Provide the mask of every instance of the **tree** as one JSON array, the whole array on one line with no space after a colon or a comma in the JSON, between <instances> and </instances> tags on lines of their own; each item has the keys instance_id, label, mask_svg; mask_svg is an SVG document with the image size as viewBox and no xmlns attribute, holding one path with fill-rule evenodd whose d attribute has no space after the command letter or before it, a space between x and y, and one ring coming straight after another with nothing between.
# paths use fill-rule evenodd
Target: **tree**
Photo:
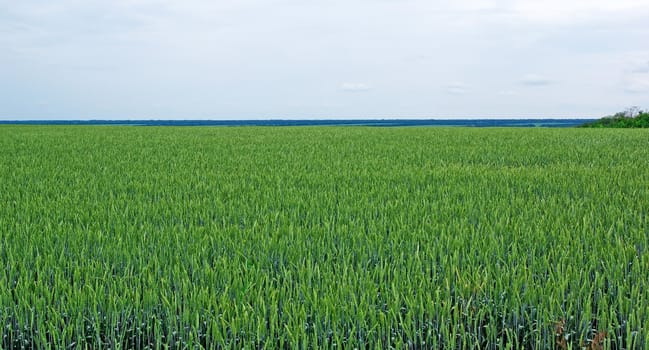
<instances>
[{"instance_id":1,"label":"tree","mask_svg":"<svg viewBox=\"0 0 649 350\"><path fill-rule=\"evenodd\" d=\"M596 121L582 125L582 127L601 128L649 128L649 112L644 111L637 106L633 106L622 112L618 112L611 116L607 116Z\"/></svg>"}]
</instances>

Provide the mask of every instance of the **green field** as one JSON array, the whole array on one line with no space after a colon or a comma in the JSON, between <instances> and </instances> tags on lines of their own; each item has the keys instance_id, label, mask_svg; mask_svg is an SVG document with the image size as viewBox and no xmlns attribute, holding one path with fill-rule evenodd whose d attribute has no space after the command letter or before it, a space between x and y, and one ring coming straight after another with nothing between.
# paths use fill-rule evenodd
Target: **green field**
<instances>
[{"instance_id":1,"label":"green field","mask_svg":"<svg viewBox=\"0 0 649 350\"><path fill-rule=\"evenodd\" d=\"M466 349L581 349L649 349L649 134L648 130L316 127L203 127L1 126L0 135L0 348L99 348L122 349L207 348Z\"/></svg>"}]
</instances>

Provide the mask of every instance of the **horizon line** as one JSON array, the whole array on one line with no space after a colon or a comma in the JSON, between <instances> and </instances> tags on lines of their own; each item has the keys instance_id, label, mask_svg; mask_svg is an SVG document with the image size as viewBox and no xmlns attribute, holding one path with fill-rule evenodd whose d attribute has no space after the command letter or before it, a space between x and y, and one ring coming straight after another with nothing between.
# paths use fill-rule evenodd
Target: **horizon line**
<instances>
[{"instance_id":1,"label":"horizon line","mask_svg":"<svg viewBox=\"0 0 649 350\"><path fill-rule=\"evenodd\" d=\"M68 122L72 121L79 122L89 122L104 121L108 122L117 121L131 122L144 121L192 121L215 122L263 121L463 121L486 120L593 120L602 118L600 117L588 117L582 116L560 117L509 117L505 116L497 117L473 117L469 116L467 117L374 117L370 118L360 117L301 118L282 117L264 118L233 118L229 119L189 118L73 118L69 119L53 118L8 119L0 118L0 123L15 122Z\"/></svg>"}]
</instances>

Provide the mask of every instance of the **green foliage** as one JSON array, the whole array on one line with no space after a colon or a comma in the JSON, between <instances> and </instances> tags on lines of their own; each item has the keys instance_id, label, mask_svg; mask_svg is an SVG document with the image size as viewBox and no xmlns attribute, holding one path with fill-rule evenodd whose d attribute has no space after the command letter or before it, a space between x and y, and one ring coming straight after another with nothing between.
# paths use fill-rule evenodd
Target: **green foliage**
<instances>
[{"instance_id":1,"label":"green foliage","mask_svg":"<svg viewBox=\"0 0 649 350\"><path fill-rule=\"evenodd\" d=\"M649 154L647 130L408 128L312 127L290 128L59 127L2 126L0 134L0 348L178 349L183 348L347 348L546 349L558 344L575 349L606 333L605 348L645 349L649 347L648 249Z\"/></svg>"},{"instance_id":2,"label":"green foliage","mask_svg":"<svg viewBox=\"0 0 649 350\"><path fill-rule=\"evenodd\" d=\"M582 127L597 128L649 128L649 113L641 110L633 110L633 113L629 113L632 111L619 112L612 116L605 117L596 121L584 124Z\"/></svg>"}]
</instances>

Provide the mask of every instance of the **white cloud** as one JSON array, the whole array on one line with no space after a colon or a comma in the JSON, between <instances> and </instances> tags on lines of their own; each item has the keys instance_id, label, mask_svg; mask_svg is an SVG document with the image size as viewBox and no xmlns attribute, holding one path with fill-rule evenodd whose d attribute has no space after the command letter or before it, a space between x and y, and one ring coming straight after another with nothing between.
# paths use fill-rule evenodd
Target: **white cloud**
<instances>
[{"instance_id":1,"label":"white cloud","mask_svg":"<svg viewBox=\"0 0 649 350\"><path fill-rule=\"evenodd\" d=\"M649 55L642 43L649 37L649 26L640 25L649 17L649 0L466 0L450 1L410 0L338 0L316 1L284 0L106 0L0 0L0 117L15 116L116 117L142 114L148 116L227 117L275 115L309 117L322 110L323 102L337 107L327 111L327 116L408 115L426 116L453 113L465 115L543 113L573 114L606 111L611 106L641 104L637 95L646 91ZM364 92L363 100L348 104L351 92ZM22 101L48 101L48 107ZM543 103L533 94L543 92Z\"/></svg>"},{"instance_id":2,"label":"white cloud","mask_svg":"<svg viewBox=\"0 0 649 350\"><path fill-rule=\"evenodd\" d=\"M649 60L646 59L647 55L639 55L629 60L628 68L624 72L622 78L622 87L625 93L633 95L636 94L645 94L649 93Z\"/></svg>"},{"instance_id":3,"label":"white cloud","mask_svg":"<svg viewBox=\"0 0 649 350\"><path fill-rule=\"evenodd\" d=\"M462 82L452 82L445 87L445 91L449 94L460 95L466 94L469 90L470 87L466 84Z\"/></svg>"},{"instance_id":4,"label":"white cloud","mask_svg":"<svg viewBox=\"0 0 649 350\"><path fill-rule=\"evenodd\" d=\"M617 17L633 17L645 15L649 13L649 3L645 0L618 0L614 1L604 0L545 0L541 1L535 0L524 0L520 1L513 1L511 9L518 17L528 20L549 23L564 23L568 24L572 23L614 18Z\"/></svg>"},{"instance_id":5,"label":"white cloud","mask_svg":"<svg viewBox=\"0 0 649 350\"><path fill-rule=\"evenodd\" d=\"M544 86L549 85L554 83L552 80L545 77L541 75L535 74L525 74L520 81L521 84L527 86Z\"/></svg>"},{"instance_id":6,"label":"white cloud","mask_svg":"<svg viewBox=\"0 0 649 350\"><path fill-rule=\"evenodd\" d=\"M645 62L638 63L634 65L634 67L631 71L631 73L636 74L640 74L649 73L649 61L645 61Z\"/></svg>"},{"instance_id":7,"label":"white cloud","mask_svg":"<svg viewBox=\"0 0 649 350\"><path fill-rule=\"evenodd\" d=\"M630 94L649 94L649 73L643 73L641 74L636 74L629 76L624 79L623 84L624 91Z\"/></svg>"},{"instance_id":8,"label":"white cloud","mask_svg":"<svg viewBox=\"0 0 649 350\"><path fill-rule=\"evenodd\" d=\"M340 85L340 89L347 92L362 92L370 90L371 88L368 84L364 83L354 82L344 82Z\"/></svg>"}]
</instances>

